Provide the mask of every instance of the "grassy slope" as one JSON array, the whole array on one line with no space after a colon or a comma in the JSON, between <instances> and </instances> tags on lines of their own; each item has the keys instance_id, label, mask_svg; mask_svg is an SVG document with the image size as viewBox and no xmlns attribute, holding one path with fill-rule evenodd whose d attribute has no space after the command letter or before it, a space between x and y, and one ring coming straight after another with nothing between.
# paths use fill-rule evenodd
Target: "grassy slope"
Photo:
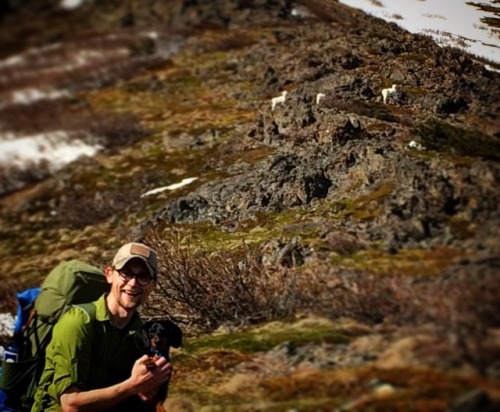
<instances>
[{"instance_id":1,"label":"grassy slope","mask_svg":"<svg viewBox=\"0 0 500 412\"><path fill-rule=\"evenodd\" d=\"M0 255L3 298L24 285L37 284L47 271L63 258L76 257L102 264L110 260L110 254L129 234L131 229L168 200L178 197L211 180L226 176L230 166L238 162L251 164L272 153L270 148L256 147L241 157L238 151L243 133L259 113L259 104L269 97L253 91L250 79L236 83L231 76L231 62L242 57L253 44L281 47L275 43L271 28L227 32L215 30L203 33L191 40L197 47L193 53L188 48L162 67L157 67L113 86L80 94L77 98L98 112L133 113L150 133L147 138L114 153L101 155L94 161L71 167L61 175L62 186L53 181L41 184L3 200ZM298 329L291 323L286 323L279 328L242 331L228 334L189 339L181 352L173 354L178 373L171 388L172 397L188 397L191 403L209 407L202 410L254 410L281 411L295 408L302 411L331 410L355 399L360 400L360 410L442 411L454 396L485 383L480 379L416 366L383 370L371 365L322 371L315 368L296 369L280 365L271 371L258 362L267 362L263 354L282 342L291 342L298 347L308 344L344 344L372 330L351 328L340 330L339 325L315 325ZM377 213L376 203L388 194L383 190L330 204L326 202L316 208L263 214L255 221L243 222L238 230L228 233L208 224L186 225L174 228L193 245L210 250L231 250L243 240L259 245L267 239L283 236L291 238L295 234L286 229L291 225L312 222L319 217L350 218L362 221ZM435 250L403 250L396 254L385 253L374 245L367 250L333 257L335 265L364 270L375 267L380 274L405 273L410 275L439 273L463 252L443 247ZM96 214L84 225L68 217L71 212L101 192L106 196L115 196L126 187L128 203L102 219L98 209L88 212ZM155 197L139 198L145 189L176 182L191 176L200 176L199 180L178 192L165 192ZM57 217L51 217L49 200L64 195L71 199ZM181 133L206 139L207 135L216 136L203 145L175 143ZM378 383L388 383L397 390L388 397L374 395L373 388ZM303 241L321 247L317 231L301 232ZM149 87L153 79L160 79L163 87L159 93ZM249 94L256 100L241 105L237 96ZM163 228L167 234L172 228L167 226ZM103 208L110 207L105 201Z\"/></svg>"}]
</instances>

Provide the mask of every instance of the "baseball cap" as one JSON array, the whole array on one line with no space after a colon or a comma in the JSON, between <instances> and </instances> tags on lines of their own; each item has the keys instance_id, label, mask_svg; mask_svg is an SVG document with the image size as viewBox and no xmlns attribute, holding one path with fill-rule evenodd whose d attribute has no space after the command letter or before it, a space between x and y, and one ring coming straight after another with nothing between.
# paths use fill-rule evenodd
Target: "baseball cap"
<instances>
[{"instance_id":1,"label":"baseball cap","mask_svg":"<svg viewBox=\"0 0 500 412\"><path fill-rule=\"evenodd\" d=\"M150 274L154 278L156 278L157 270L157 255L155 251L149 247L141 243L132 242L124 245L119 249L114 258L112 263L113 267L117 270L121 270L127 263L129 261L136 258L141 259L146 265Z\"/></svg>"}]
</instances>

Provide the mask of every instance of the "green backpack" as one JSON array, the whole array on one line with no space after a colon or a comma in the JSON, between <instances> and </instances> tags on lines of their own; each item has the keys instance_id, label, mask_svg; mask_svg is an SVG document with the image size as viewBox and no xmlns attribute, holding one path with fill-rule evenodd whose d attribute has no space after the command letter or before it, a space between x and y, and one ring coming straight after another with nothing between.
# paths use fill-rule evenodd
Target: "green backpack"
<instances>
[{"instance_id":1,"label":"green backpack","mask_svg":"<svg viewBox=\"0 0 500 412\"><path fill-rule=\"evenodd\" d=\"M51 339L53 327L61 316L69 307L97 300L101 295L109 291L109 286L103 272L97 268L77 260L71 260L60 264L51 271L42 284L40 293L36 298L29 317L19 333L15 334L13 340L17 346L18 356L17 362L3 361L0 387L6 395L5 406L14 410L27 411L31 408L38 383L44 367L46 348ZM94 306L92 305L81 305L88 313ZM89 313L91 317L95 317L95 313Z\"/></svg>"}]
</instances>

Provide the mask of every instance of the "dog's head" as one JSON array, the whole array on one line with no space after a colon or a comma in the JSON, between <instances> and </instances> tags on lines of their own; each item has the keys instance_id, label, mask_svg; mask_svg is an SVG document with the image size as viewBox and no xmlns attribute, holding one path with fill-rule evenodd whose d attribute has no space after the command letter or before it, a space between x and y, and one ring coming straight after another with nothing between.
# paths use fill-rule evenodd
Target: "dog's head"
<instances>
[{"instance_id":1,"label":"dog's head","mask_svg":"<svg viewBox=\"0 0 500 412\"><path fill-rule=\"evenodd\" d=\"M170 347L179 348L182 343L182 331L176 324L169 320L153 320L145 323L141 329L136 332L136 345L142 352L151 356L156 354L162 356L168 357Z\"/></svg>"}]
</instances>

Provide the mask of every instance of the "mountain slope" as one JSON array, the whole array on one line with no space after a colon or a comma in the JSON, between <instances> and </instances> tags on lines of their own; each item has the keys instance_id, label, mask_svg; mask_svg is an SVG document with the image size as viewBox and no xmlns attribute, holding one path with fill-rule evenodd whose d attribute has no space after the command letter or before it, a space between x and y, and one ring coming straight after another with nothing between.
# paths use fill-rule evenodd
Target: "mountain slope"
<instances>
[{"instance_id":1,"label":"mountain slope","mask_svg":"<svg viewBox=\"0 0 500 412\"><path fill-rule=\"evenodd\" d=\"M4 195L1 201L1 257L4 309L12 309L12 302L4 298L23 285L36 284L59 260L76 256L103 265L123 240L142 239L160 248L164 264L159 289L144 314L171 316L182 324L191 338L177 358L179 374L171 389L171 396L210 410L330 410L340 407L371 410L442 410L470 389L479 388L491 404L497 376L499 310L494 291L498 286L499 159L498 76L458 50L438 48L428 37L417 36L334 2L222 1L208 2L104 2L85 2L79 10L61 12L47 6L40 37L23 36L22 45L38 46L57 37L64 52L42 51L60 66L74 53L88 48L102 50L102 58L45 78L41 59L15 86L11 72L2 71L5 92L44 80L43 86L69 90L69 95L54 101L4 107L0 112L3 127L20 134L63 129L103 146L99 156L74 162L55 174L30 175L24 190ZM29 33L30 2L3 18L21 33ZM397 92L384 105L380 91L397 83ZM146 192L197 177L181 189ZM287 90L287 100L271 111L271 98ZM124 49L119 59L110 55ZM317 93L326 95L317 105ZM217 329L224 335L208 335Z\"/></svg>"}]
</instances>

